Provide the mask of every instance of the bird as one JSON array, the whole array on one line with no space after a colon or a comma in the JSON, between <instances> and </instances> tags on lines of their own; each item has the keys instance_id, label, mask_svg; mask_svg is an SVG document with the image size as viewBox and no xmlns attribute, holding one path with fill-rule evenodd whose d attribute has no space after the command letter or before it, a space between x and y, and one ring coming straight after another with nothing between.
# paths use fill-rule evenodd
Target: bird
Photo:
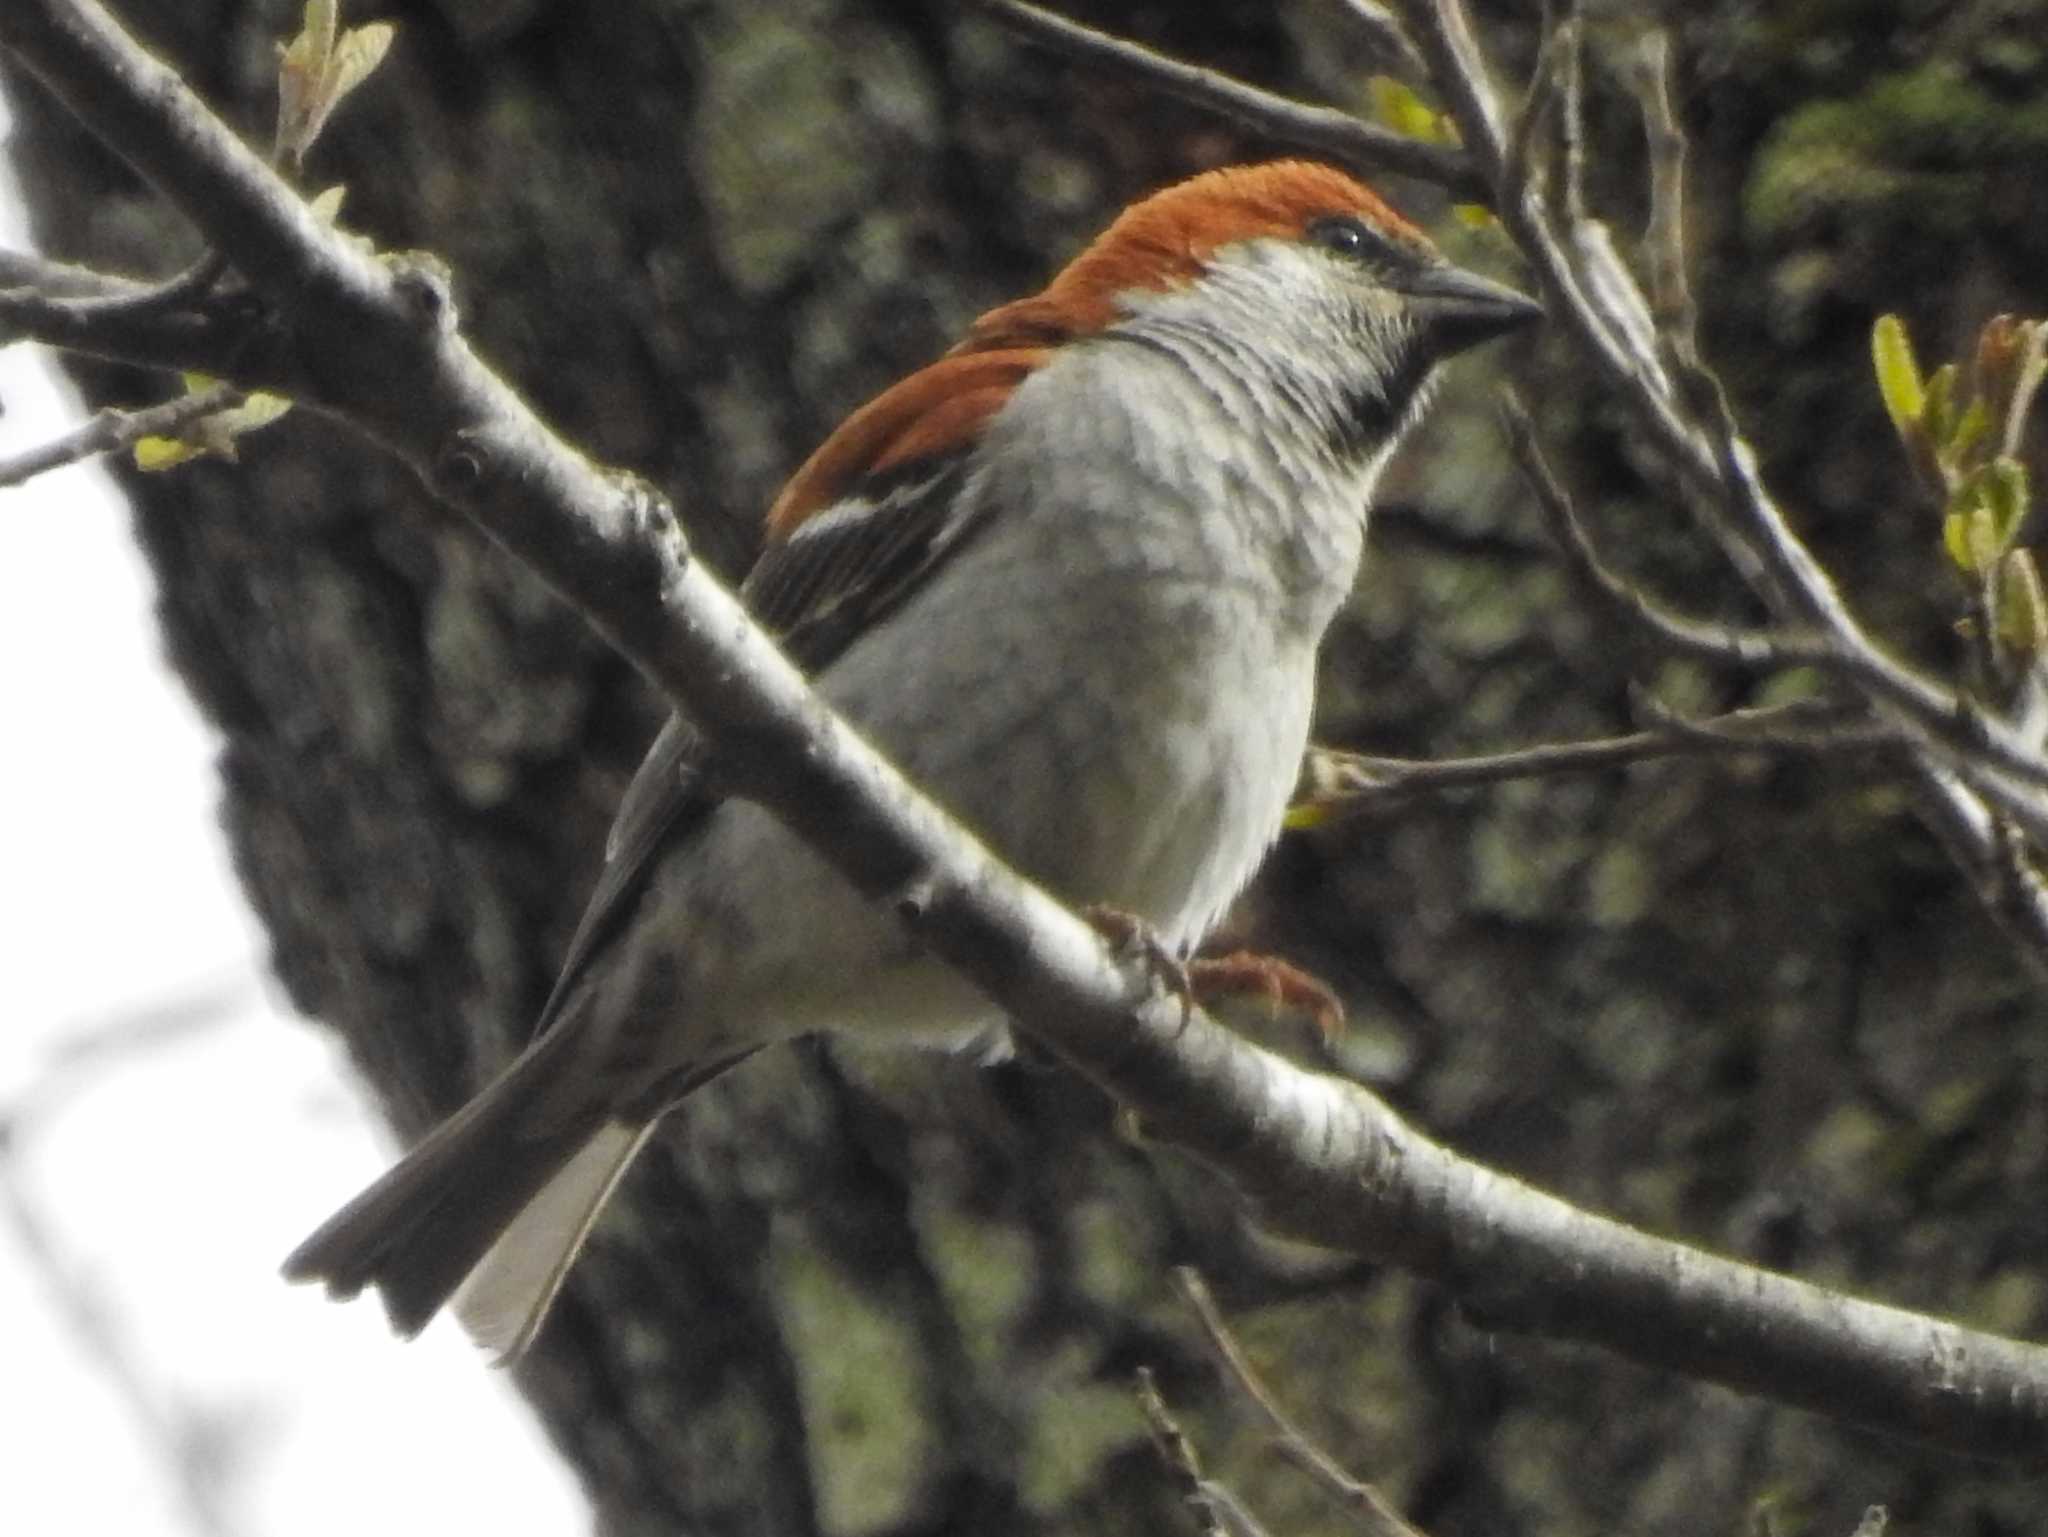
<instances>
[{"instance_id":1,"label":"bird","mask_svg":"<svg viewBox=\"0 0 2048 1537\"><path fill-rule=\"evenodd\" d=\"M1285 160L1210 169L1132 203L1039 292L982 313L952 349L854 411L794 473L766 512L762 549L741 595L832 707L1016 870L1076 908L1123 916L1169 957L1188 955L1223 916L1277 838L1309 734L1319 644L1355 583L1375 478L1429 401L1441 362L1541 316L1526 294L1449 262L1423 233L1349 172L1314 161ZM620 802L597 883L528 1045L501 1073L288 1256L283 1273L346 1298L375 1287L397 1332L411 1336L449 1304L477 1344L507 1362L529 1348L608 1195L670 1109L764 1045L821 1030L955 1046L1003 1024L996 1008L760 807L715 789L718 748L679 714L664 726Z\"/></svg>"}]
</instances>

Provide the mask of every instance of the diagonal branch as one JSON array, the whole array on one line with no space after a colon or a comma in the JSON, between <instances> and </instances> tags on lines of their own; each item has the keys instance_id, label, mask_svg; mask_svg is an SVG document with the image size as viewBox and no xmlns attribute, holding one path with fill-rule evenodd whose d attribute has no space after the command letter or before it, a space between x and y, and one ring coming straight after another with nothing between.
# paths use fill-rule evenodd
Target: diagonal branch
<instances>
[{"instance_id":1,"label":"diagonal branch","mask_svg":"<svg viewBox=\"0 0 2048 1537\"><path fill-rule=\"evenodd\" d=\"M1266 1419L1282 1455L1310 1474L1358 1516L1361 1526L1374 1537L1424 1537L1374 1485L1353 1475L1302 1431L1264 1384L1238 1344L1206 1283L1192 1267L1179 1267L1174 1277L1183 1295L1197 1315L1210 1344L1239 1387Z\"/></svg>"},{"instance_id":2,"label":"diagonal branch","mask_svg":"<svg viewBox=\"0 0 2048 1537\"><path fill-rule=\"evenodd\" d=\"M1455 148L1425 142L1375 125L1334 108L1295 101L1213 70L1178 60L1136 43L1098 31L1021 0L984 0L985 9L994 20L1040 45L1082 61L1137 75L1148 85L1197 106L1212 110L1261 132L1359 168L1410 176L1442 186L1462 196L1481 197L1485 189L1469 159Z\"/></svg>"}]
</instances>

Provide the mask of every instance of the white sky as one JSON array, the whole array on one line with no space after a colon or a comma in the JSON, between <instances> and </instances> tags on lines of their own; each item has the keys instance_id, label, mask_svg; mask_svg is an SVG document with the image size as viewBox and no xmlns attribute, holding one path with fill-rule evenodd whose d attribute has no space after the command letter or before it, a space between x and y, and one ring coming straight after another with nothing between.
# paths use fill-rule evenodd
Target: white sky
<instances>
[{"instance_id":1,"label":"white sky","mask_svg":"<svg viewBox=\"0 0 2048 1537\"><path fill-rule=\"evenodd\" d=\"M390 1159L325 1034L293 1019L264 970L263 939L239 894L217 826L215 741L161 661L148 578L108 484L94 468L71 468L0 496L0 936L8 990L0 1062L0 1532L168 1537L289 1532L296 1537L486 1531L498 1537L587 1531L587 1506L517 1400L448 1324L408 1346L391 1341L373 1301L341 1307L277 1279L277 1261L327 1210ZM0 458L47 439L79 414L30 348L0 350ZM25 244L12 182L0 182L0 244Z\"/></svg>"}]
</instances>

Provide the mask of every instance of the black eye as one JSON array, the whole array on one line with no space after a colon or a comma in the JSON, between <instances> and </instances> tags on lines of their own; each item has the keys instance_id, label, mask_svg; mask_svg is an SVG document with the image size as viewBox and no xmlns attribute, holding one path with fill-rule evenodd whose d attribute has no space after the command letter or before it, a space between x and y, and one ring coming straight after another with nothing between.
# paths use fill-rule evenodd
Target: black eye
<instances>
[{"instance_id":1,"label":"black eye","mask_svg":"<svg viewBox=\"0 0 2048 1537\"><path fill-rule=\"evenodd\" d=\"M1318 220L1307 228L1306 237L1310 242L1350 259L1360 260L1384 253L1384 242L1356 218L1345 216L1330 216Z\"/></svg>"}]
</instances>

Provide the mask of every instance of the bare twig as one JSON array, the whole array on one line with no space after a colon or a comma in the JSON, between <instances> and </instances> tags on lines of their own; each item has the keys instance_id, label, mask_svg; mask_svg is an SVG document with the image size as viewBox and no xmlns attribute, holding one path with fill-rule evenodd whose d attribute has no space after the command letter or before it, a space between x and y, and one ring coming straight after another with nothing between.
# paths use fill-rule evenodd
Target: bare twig
<instances>
[{"instance_id":1,"label":"bare twig","mask_svg":"<svg viewBox=\"0 0 2048 1537\"><path fill-rule=\"evenodd\" d=\"M1646 737L1667 742L1673 753L1825 753L1853 750L1864 752L1906 746L1895 731L1872 720L1859 705L1813 699L1698 718L1672 710L1645 690L1632 687L1629 699L1636 718L1647 724Z\"/></svg>"},{"instance_id":2,"label":"bare twig","mask_svg":"<svg viewBox=\"0 0 2048 1537\"><path fill-rule=\"evenodd\" d=\"M1545 29L1527 92L1516 115L1503 174L1502 195L1511 202L1532 195L1532 183L1546 162L1539 149L1561 111L1567 59L1577 48L1576 19L1553 21Z\"/></svg>"},{"instance_id":3,"label":"bare twig","mask_svg":"<svg viewBox=\"0 0 2048 1537\"><path fill-rule=\"evenodd\" d=\"M244 393L232 385L217 385L151 407L133 410L105 408L77 428L37 447L0 461L0 489L19 485L38 475L96 455L128 449L147 436L173 436L203 418L241 403Z\"/></svg>"},{"instance_id":4,"label":"bare twig","mask_svg":"<svg viewBox=\"0 0 2048 1537\"><path fill-rule=\"evenodd\" d=\"M1263 1383L1242 1352L1206 1284L1193 1268L1182 1266L1175 1269L1175 1281L1198 1318L1211 1347L1245 1396L1254 1404L1273 1430L1277 1451L1313 1477L1359 1518L1362 1528L1377 1537L1423 1537L1371 1483L1355 1477L1301 1430Z\"/></svg>"},{"instance_id":5,"label":"bare twig","mask_svg":"<svg viewBox=\"0 0 2048 1537\"><path fill-rule=\"evenodd\" d=\"M1681 614L1609 567L1593 542L1574 503L1542 451L1528 407L1512 389L1503 396L1503 420L1512 453L1574 575L1626 617L1672 647L1706 660L1752 668L1835 667L1841 662L1834 649L1818 637L1735 628Z\"/></svg>"},{"instance_id":6,"label":"bare twig","mask_svg":"<svg viewBox=\"0 0 2048 1537\"><path fill-rule=\"evenodd\" d=\"M1608 276L1590 286L1579 279L1580 261L1612 248L1582 236L1592 226L1572 197L1578 180L1567 172L1567 218L1573 237L1560 238L1545 202L1526 187L1496 200L1495 208L1538 274L1550 309L1634 410L1653 442L1671 458L1683 491L1697 492L1705 524L1741 575L1780 617L1811 629L1840 653L1873 703L1931 754L1919 770L1929 821L1991 911L2020 940L2036 967L2048 967L2048 898L2029 862L2013 857L1980 796L1995 800L2039 838L2041 819L2027 810L2041 761L2029 744L1890 660L1867 638L1753 474L1753 458L1735 432L1716 383L1693 363L1684 394L1708 399L1718 422L1711 433L1685 414L1660 356L1676 350L1647 345L1598 291L1629 280L1618 262L1602 266ZM1400 0L1400 7L1463 131L1466 148L1487 178L1504 187L1507 163L1490 86L1476 57L1458 0ZM1579 106L1568 81L1567 133ZM2002 770L2026 782L2016 791L1997 776ZM1638 298L1625 311L1645 309Z\"/></svg>"},{"instance_id":7,"label":"bare twig","mask_svg":"<svg viewBox=\"0 0 2048 1537\"><path fill-rule=\"evenodd\" d=\"M1806 699L1787 704L1732 712L1700 721L1651 708L1654 729L1603 739L1536 744L1497 753L1430 759L1388 757L1320 747L1310 750L1308 803L1330 814L1373 811L1420 794L1483 787L1507 782L1604 771L1682 756L1861 750L1904 746L1895 730L1873 722L1860 707Z\"/></svg>"},{"instance_id":8,"label":"bare twig","mask_svg":"<svg viewBox=\"0 0 2048 1537\"><path fill-rule=\"evenodd\" d=\"M1686 139L1677 119L1671 95L1672 52L1666 32L1653 28L1636 41L1623 57L1643 116L1649 155L1650 179L1650 210L1645 245L1651 272L1652 312L1660 328L1672 335L1688 355L1695 350L1696 312L1687 277L1684 207Z\"/></svg>"},{"instance_id":9,"label":"bare twig","mask_svg":"<svg viewBox=\"0 0 2048 1537\"><path fill-rule=\"evenodd\" d=\"M1564 37L1566 45L1560 62L1562 106L1560 129L1564 163L1563 196L1568 218L1575 224L1585 219L1585 146L1583 89L1585 40L1578 0L1559 0L1557 32Z\"/></svg>"},{"instance_id":10,"label":"bare twig","mask_svg":"<svg viewBox=\"0 0 2048 1537\"><path fill-rule=\"evenodd\" d=\"M147 292L152 284L42 257L31 253L0 248L0 296L14 290L23 290L49 298L108 298Z\"/></svg>"},{"instance_id":11,"label":"bare twig","mask_svg":"<svg viewBox=\"0 0 2048 1537\"><path fill-rule=\"evenodd\" d=\"M1468 198L1486 195L1468 159L1456 148L1427 142L1374 125L1337 109L1293 100L1082 25L1022 0L983 0L991 17L1035 42L1069 56L1137 75L1167 94L1228 116L1258 131L1360 168L1405 175L1438 184Z\"/></svg>"},{"instance_id":12,"label":"bare twig","mask_svg":"<svg viewBox=\"0 0 2048 1537\"><path fill-rule=\"evenodd\" d=\"M1426 72L1426 64L1410 39L1387 7L1372 0L1341 0L1343 8L1370 40L1371 47L1381 58L1398 62L1404 72L1419 75Z\"/></svg>"},{"instance_id":13,"label":"bare twig","mask_svg":"<svg viewBox=\"0 0 2048 1537\"><path fill-rule=\"evenodd\" d=\"M2020 823L2037 841L2048 842L2048 762L2026 747L2008 729L1972 706L1969 700L1895 662L1866 641L1852 642L1833 629L1819 628L1807 633L1732 628L1681 615L1661 604L1607 566L1592 543L1570 499L1539 448L1526 407L1510 396L1503 415L1513 453L1576 574L1640 625L1675 648L1711 660L1753 668L1814 667L1852 682L1882 710L1906 741L1942 759L1966 783Z\"/></svg>"},{"instance_id":14,"label":"bare twig","mask_svg":"<svg viewBox=\"0 0 2048 1537\"><path fill-rule=\"evenodd\" d=\"M244 384L297 394L296 363L266 337L259 314L249 308L217 304L166 306L157 302L161 288L98 275L99 291L78 295L84 279L63 275L83 270L54 267L50 287L22 286L0 289L0 346L27 339L77 354L167 370L237 376Z\"/></svg>"},{"instance_id":15,"label":"bare twig","mask_svg":"<svg viewBox=\"0 0 2048 1537\"><path fill-rule=\"evenodd\" d=\"M1140 1366L1135 1375L1135 1394L1158 1455L1173 1481L1178 1494L1195 1519L1204 1537L1233 1537L1212 1491L1213 1486L1204 1478L1196 1451L1166 1404L1150 1368Z\"/></svg>"},{"instance_id":16,"label":"bare twig","mask_svg":"<svg viewBox=\"0 0 2048 1537\"><path fill-rule=\"evenodd\" d=\"M2024 827L2038 846L2048 843L2048 764L2034 744L1967 696L1932 681L1890 657L1857 624L1828 575L1793 532L1757 476L1754 453L1739 434L1718 380L1701 363L1680 359L1680 391L1704 419L1726 501L1756 533L1755 543L1790 589L1815 632L1836 655L1835 665L1917 744L1946 763L1969 788Z\"/></svg>"},{"instance_id":17,"label":"bare twig","mask_svg":"<svg viewBox=\"0 0 2048 1537\"><path fill-rule=\"evenodd\" d=\"M82 319L104 324L141 321L180 310L203 300L227 273L229 264L224 253L209 250L189 264L182 272L136 293L87 297L72 301L72 306Z\"/></svg>"}]
</instances>

